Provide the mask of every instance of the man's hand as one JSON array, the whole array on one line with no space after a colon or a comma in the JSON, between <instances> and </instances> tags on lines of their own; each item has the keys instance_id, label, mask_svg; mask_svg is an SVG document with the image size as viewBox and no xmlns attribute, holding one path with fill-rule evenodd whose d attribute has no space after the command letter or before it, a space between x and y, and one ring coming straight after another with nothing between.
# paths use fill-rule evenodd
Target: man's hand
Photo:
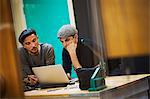
<instances>
[{"instance_id":1,"label":"man's hand","mask_svg":"<svg viewBox=\"0 0 150 99\"><path fill-rule=\"evenodd\" d=\"M72 43L68 44L67 49L66 47L67 50L70 54L75 53L76 53L77 44L73 43L75 42L70 42Z\"/></svg>"},{"instance_id":2,"label":"man's hand","mask_svg":"<svg viewBox=\"0 0 150 99\"><path fill-rule=\"evenodd\" d=\"M70 81L71 79L70 73L67 73L67 77L68 77Z\"/></svg>"},{"instance_id":3,"label":"man's hand","mask_svg":"<svg viewBox=\"0 0 150 99\"><path fill-rule=\"evenodd\" d=\"M31 85L34 85L38 83L38 78L34 75L28 75L28 77L24 79L25 82Z\"/></svg>"},{"instance_id":4,"label":"man's hand","mask_svg":"<svg viewBox=\"0 0 150 99\"><path fill-rule=\"evenodd\" d=\"M38 78L34 75L28 75L28 79L30 84L32 85L37 84L38 80Z\"/></svg>"}]
</instances>

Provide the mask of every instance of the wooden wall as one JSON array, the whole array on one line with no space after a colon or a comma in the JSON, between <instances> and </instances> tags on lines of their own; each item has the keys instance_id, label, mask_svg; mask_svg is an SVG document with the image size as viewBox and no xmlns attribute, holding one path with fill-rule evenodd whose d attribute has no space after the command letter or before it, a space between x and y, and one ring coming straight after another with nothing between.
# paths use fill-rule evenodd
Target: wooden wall
<instances>
[{"instance_id":1,"label":"wooden wall","mask_svg":"<svg viewBox=\"0 0 150 99\"><path fill-rule=\"evenodd\" d=\"M107 54L109 58L123 57L130 56L139 56L146 55L150 54L150 38L149 25L150 11L149 13L150 5L150 0L100 0L100 8L103 24L105 39L106 46L107 50Z\"/></svg>"},{"instance_id":2,"label":"wooden wall","mask_svg":"<svg viewBox=\"0 0 150 99\"><path fill-rule=\"evenodd\" d=\"M21 74L19 65L18 60L18 51L17 49L15 36L13 24L11 10L10 4L10 0L0 0L0 75L2 79L1 78L0 85L2 81L3 79L4 83L5 86L1 87L1 85L0 88L3 88L4 90L1 89L1 91L0 98L5 98L9 99L15 98L22 99L23 97L23 92L21 84L21 79L20 74Z\"/></svg>"}]
</instances>

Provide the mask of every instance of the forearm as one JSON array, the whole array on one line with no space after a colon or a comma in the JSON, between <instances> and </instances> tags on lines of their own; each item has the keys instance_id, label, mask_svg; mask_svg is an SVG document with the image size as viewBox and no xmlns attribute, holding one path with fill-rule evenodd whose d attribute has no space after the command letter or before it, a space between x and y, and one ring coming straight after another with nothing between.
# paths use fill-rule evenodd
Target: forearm
<instances>
[{"instance_id":1,"label":"forearm","mask_svg":"<svg viewBox=\"0 0 150 99\"><path fill-rule=\"evenodd\" d=\"M81 68L81 66L78 60L76 53L77 44L73 43L71 43L67 46L67 50L69 53L72 63L73 64L75 69L80 68Z\"/></svg>"},{"instance_id":2,"label":"forearm","mask_svg":"<svg viewBox=\"0 0 150 99\"><path fill-rule=\"evenodd\" d=\"M80 68L82 67L79 62L75 51L69 53L71 58L72 64L73 64L75 69Z\"/></svg>"}]
</instances>

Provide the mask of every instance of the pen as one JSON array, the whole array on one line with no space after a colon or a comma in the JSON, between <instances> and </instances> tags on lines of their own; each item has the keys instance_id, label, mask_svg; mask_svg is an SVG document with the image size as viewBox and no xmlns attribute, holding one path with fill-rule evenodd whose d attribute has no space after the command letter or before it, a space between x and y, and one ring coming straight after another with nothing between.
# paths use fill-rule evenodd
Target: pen
<instances>
[{"instance_id":1,"label":"pen","mask_svg":"<svg viewBox=\"0 0 150 99\"><path fill-rule=\"evenodd\" d=\"M56 91L57 90L61 90L59 89L51 89L46 92L49 92Z\"/></svg>"}]
</instances>

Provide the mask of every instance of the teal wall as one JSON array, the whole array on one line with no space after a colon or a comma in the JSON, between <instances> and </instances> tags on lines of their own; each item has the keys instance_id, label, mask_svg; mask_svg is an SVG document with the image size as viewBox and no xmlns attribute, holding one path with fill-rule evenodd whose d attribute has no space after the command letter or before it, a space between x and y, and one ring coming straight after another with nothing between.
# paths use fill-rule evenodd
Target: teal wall
<instances>
[{"instance_id":1,"label":"teal wall","mask_svg":"<svg viewBox=\"0 0 150 99\"><path fill-rule=\"evenodd\" d=\"M56 59L56 64L61 64L62 62L62 47L58 39L57 38L57 32L60 27L64 24L66 24L70 23L69 18L68 10L67 5L67 0L23 0L24 6L24 11L27 25L28 29L29 27L34 28L37 32L39 38L39 42L44 43L50 43L54 47Z\"/></svg>"}]
</instances>

